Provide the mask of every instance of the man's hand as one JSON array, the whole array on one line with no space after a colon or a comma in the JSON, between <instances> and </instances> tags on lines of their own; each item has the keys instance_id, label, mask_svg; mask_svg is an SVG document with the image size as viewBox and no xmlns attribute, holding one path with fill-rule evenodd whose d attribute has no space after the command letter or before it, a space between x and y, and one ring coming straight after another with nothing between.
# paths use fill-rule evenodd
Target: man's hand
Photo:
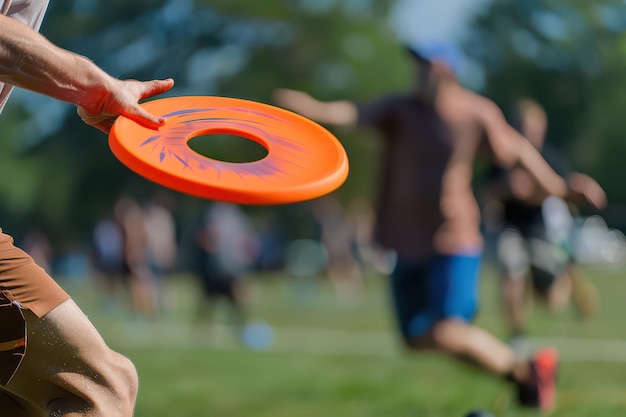
<instances>
[{"instance_id":1,"label":"man's hand","mask_svg":"<svg viewBox=\"0 0 626 417\"><path fill-rule=\"evenodd\" d=\"M164 80L156 80L143 82L134 80L114 80L111 85L95 93L89 103L77 108L77 113L84 122L108 134L114 122L118 116L122 115L134 121L140 125L152 129L157 129L165 123L165 118L155 116L149 113L138 104L141 100L163 93L171 89L175 83L171 78Z\"/></svg>"},{"instance_id":2,"label":"man's hand","mask_svg":"<svg viewBox=\"0 0 626 417\"><path fill-rule=\"evenodd\" d=\"M568 176L567 180L570 190L570 194L567 199L578 205L589 203L597 209L605 209L607 202L607 197L605 192L599 184L592 178L587 175L579 173L572 173Z\"/></svg>"},{"instance_id":3,"label":"man's hand","mask_svg":"<svg viewBox=\"0 0 626 417\"><path fill-rule=\"evenodd\" d=\"M304 106L307 106L314 101L311 96L307 93L300 91L291 89L283 88L279 88L274 90L273 94L273 98L274 102L283 107L291 109L296 109L296 111Z\"/></svg>"}]
</instances>

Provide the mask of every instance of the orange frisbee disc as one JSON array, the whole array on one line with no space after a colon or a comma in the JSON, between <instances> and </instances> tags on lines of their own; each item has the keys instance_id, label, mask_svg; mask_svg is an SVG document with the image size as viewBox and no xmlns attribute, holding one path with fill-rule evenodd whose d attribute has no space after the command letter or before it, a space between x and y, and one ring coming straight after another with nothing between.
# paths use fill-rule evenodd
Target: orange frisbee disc
<instances>
[{"instance_id":1,"label":"orange frisbee disc","mask_svg":"<svg viewBox=\"0 0 626 417\"><path fill-rule=\"evenodd\" d=\"M140 104L151 114L167 117L167 122L157 130L145 128L124 117L118 117L109 134L109 145L114 155L131 170L160 185L188 194L208 199L245 204L278 204L298 202L322 196L338 188L346 179L348 172L348 160L344 148L334 136L320 125L293 112L269 105L241 99L207 96L184 96L154 100ZM188 147L188 141L198 135L227 134L239 136L257 142L267 150L267 155L260 160L242 163L221 161L201 155Z\"/></svg>"}]
</instances>

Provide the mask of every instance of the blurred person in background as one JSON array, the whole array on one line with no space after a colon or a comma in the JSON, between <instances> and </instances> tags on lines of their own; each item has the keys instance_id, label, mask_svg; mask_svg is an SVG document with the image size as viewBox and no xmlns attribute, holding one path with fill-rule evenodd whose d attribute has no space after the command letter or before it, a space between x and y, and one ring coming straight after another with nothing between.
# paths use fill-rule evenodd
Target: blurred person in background
<instances>
[{"instance_id":1,"label":"blurred person in background","mask_svg":"<svg viewBox=\"0 0 626 417\"><path fill-rule=\"evenodd\" d=\"M121 228L123 241L124 267L129 290L131 303L130 307L132 312L143 318L154 316L158 311L156 280L153 271L150 256L148 237L145 220L146 213L139 203L132 196L124 195L117 200L114 209L114 215Z\"/></svg>"},{"instance_id":2,"label":"blurred person in background","mask_svg":"<svg viewBox=\"0 0 626 417\"><path fill-rule=\"evenodd\" d=\"M137 372L130 360L109 348L92 324L70 297L34 259L14 245L12 236L0 232L0 415L14 417L52 416L129 417L133 415L138 386ZM47 0L33 0L17 1L5 0L0 2L0 111L4 106L13 87L19 87L76 105L80 116L88 124L107 134L118 115L123 115L148 128L156 129L166 121L148 113L137 103L141 100L162 93L172 88L173 80L156 80L145 82L115 79L86 58L56 46L38 32L48 4Z\"/></svg>"},{"instance_id":3,"label":"blurred person in background","mask_svg":"<svg viewBox=\"0 0 626 417\"><path fill-rule=\"evenodd\" d=\"M167 307L172 307L173 300L165 294L166 277L173 272L178 262L178 244L176 223L174 217L176 202L173 195L165 190L158 190L144 207L144 225L145 229L148 260L154 283L156 309L160 311Z\"/></svg>"},{"instance_id":4,"label":"blurred person in background","mask_svg":"<svg viewBox=\"0 0 626 417\"><path fill-rule=\"evenodd\" d=\"M358 300L363 296L364 286L362 269L355 256L355 234L353 228L341 203L335 195L328 195L312 201L312 210L313 216L320 230L320 240L326 250L328 257L326 268L327 275L334 288L337 295L342 302L350 303Z\"/></svg>"},{"instance_id":5,"label":"blurred person in background","mask_svg":"<svg viewBox=\"0 0 626 417\"><path fill-rule=\"evenodd\" d=\"M370 201L365 199L355 199L348 204L346 216L353 237L353 241L355 257L365 276L370 272L386 275L390 274L393 264L393 253L383 248L374 240L375 212Z\"/></svg>"},{"instance_id":6,"label":"blurred person in background","mask_svg":"<svg viewBox=\"0 0 626 417\"><path fill-rule=\"evenodd\" d=\"M210 321L219 301L226 301L230 311L233 322L238 333L243 329L248 317L246 307L246 276L254 266L259 253L259 244L258 237L250 222L241 208L235 204L214 202L207 208L196 238L196 256L195 263L196 275L199 281L200 293L196 315L196 321L200 324Z\"/></svg>"},{"instance_id":7,"label":"blurred person in background","mask_svg":"<svg viewBox=\"0 0 626 417\"><path fill-rule=\"evenodd\" d=\"M121 304L125 306L128 300L126 296L128 294L126 276L126 271L124 257L124 240L121 226L115 219L113 215L105 215L95 224L92 235L92 240L94 252L94 262L97 272L97 285L100 290L101 298L106 310L110 312L118 309Z\"/></svg>"},{"instance_id":8,"label":"blurred person in background","mask_svg":"<svg viewBox=\"0 0 626 417\"><path fill-rule=\"evenodd\" d=\"M21 247L34 261L38 265L44 269L47 273L51 273L52 269L53 259L52 247L48 238L41 228L33 227L28 230L21 243Z\"/></svg>"},{"instance_id":9,"label":"blurred person in background","mask_svg":"<svg viewBox=\"0 0 626 417\"><path fill-rule=\"evenodd\" d=\"M507 122L502 112L495 103L462 87L454 75L462 54L454 44L432 41L408 48L415 70L415 85L407 93L389 94L370 102L358 104L348 100L320 101L304 92L287 89L276 89L274 98L277 104L324 124L339 126L368 126L377 130L384 142L382 182L379 189L375 238L383 247L396 251L397 259L389 281L400 330L407 347L414 350L432 350L470 361L479 367L514 383L522 406L551 410L555 404L555 383L558 354L553 348L540 349L530 358L517 358L511 347L487 331L472 324L478 305L478 281L483 242L480 227L480 211L472 189L473 164L482 150L489 150L496 161L505 168L525 167L547 193L570 199L589 199L596 205L604 205L602 197L584 194L584 190L574 189L548 165L536 149Z\"/></svg>"},{"instance_id":10,"label":"blurred person in background","mask_svg":"<svg viewBox=\"0 0 626 417\"><path fill-rule=\"evenodd\" d=\"M536 299L553 311L562 311L573 299L580 312L587 317L598 310L598 291L574 260L572 250L572 232L574 221L570 206L564 200L552 195L546 198L536 181L527 171L517 167L509 171L493 166L489 187L489 208L486 212L485 219L497 233L496 244L496 257L502 278L502 303L513 346L525 350L527 329L526 316L528 279ZM593 178L570 170L566 161L556 150L546 145L547 115L540 104L530 99L521 99L516 103L514 124L559 174L565 177L570 184L587 193L605 197L603 189Z\"/></svg>"}]
</instances>

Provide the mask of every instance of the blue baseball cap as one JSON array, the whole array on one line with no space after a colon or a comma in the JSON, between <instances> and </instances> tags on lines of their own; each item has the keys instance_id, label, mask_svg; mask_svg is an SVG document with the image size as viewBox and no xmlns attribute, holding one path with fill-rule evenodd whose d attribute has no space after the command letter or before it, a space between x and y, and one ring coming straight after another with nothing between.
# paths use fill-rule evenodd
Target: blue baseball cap
<instances>
[{"instance_id":1,"label":"blue baseball cap","mask_svg":"<svg viewBox=\"0 0 626 417\"><path fill-rule=\"evenodd\" d=\"M445 63L453 73L458 74L464 59L464 55L462 51L456 43L450 41L436 40L423 40L406 45L406 48L413 57L422 59L429 62L433 62L437 61Z\"/></svg>"}]
</instances>

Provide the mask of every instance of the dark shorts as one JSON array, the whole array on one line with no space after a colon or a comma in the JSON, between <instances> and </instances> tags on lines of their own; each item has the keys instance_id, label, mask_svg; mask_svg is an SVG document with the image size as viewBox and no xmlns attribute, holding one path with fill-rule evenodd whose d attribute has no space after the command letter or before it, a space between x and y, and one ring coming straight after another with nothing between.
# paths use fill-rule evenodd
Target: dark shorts
<instances>
[{"instance_id":1,"label":"dark shorts","mask_svg":"<svg viewBox=\"0 0 626 417\"><path fill-rule=\"evenodd\" d=\"M7 294L0 292L0 373L0 385L5 386L10 380L18 368L25 354L26 342L26 323L19 306L12 302L9 298Z\"/></svg>"},{"instance_id":2,"label":"dark shorts","mask_svg":"<svg viewBox=\"0 0 626 417\"><path fill-rule=\"evenodd\" d=\"M234 278L230 279L217 279L214 276L210 277L204 276L200 277L203 294L208 298L225 298L232 301L236 301L235 289L236 285L236 281Z\"/></svg>"},{"instance_id":3,"label":"dark shorts","mask_svg":"<svg viewBox=\"0 0 626 417\"><path fill-rule=\"evenodd\" d=\"M477 310L478 302L478 286L481 255L437 255L431 259L419 262L408 262L398 259L396 266L391 276L391 290L396 316L400 330L405 340L409 341L422 335L436 322L445 319L456 319L468 322L473 320Z\"/></svg>"}]
</instances>

